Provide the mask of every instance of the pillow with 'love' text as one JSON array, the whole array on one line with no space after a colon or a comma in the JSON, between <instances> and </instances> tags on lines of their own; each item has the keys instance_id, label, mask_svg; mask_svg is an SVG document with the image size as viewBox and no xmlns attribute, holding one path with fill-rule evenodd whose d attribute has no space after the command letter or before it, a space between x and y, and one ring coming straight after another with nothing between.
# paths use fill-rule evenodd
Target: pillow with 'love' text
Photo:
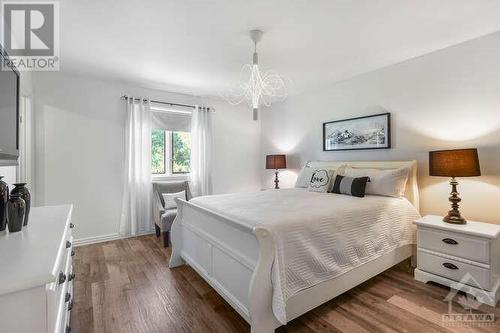
<instances>
[{"instance_id":1,"label":"pillow with 'love' text","mask_svg":"<svg viewBox=\"0 0 500 333\"><path fill-rule=\"evenodd\" d=\"M316 169L312 174L308 188L308 191L315 192L321 192L325 193L329 191L332 183L335 170L323 169Z\"/></svg>"}]
</instances>

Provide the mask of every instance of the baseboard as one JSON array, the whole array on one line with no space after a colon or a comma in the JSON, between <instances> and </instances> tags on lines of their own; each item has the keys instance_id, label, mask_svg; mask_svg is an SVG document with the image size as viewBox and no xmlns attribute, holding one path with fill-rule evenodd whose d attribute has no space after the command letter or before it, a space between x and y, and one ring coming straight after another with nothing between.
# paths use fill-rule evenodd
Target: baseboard
<instances>
[{"instance_id":1,"label":"baseboard","mask_svg":"<svg viewBox=\"0 0 500 333\"><path fill-rule=\"evenodd\" d=\"M118 233L109 234L105 235L94 236L76 239L72 242L75 247L79 246L92 244L110 241L129 238L134 237L152 234L156 233L154 231L150 231L132 236L123 236Z\"/></svg>"}]
</instances>

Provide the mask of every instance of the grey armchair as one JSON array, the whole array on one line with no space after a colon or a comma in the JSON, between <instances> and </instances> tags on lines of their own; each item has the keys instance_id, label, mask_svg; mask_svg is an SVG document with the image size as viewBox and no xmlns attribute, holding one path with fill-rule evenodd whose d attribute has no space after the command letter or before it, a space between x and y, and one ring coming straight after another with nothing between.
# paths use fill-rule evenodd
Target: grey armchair
<instances>
[{"instance_id":1,"label":"grey armchair","mask_svg":"<svg viewBox=\"0 0 500 333\"><path fill-rule=\"evenodd\" d=\"M186 200L190 200L192 196L189 187L188 181L168 181L163 182L153 182L153 186L154 200L156 204L154 220L155 222L156 237L163 236L163 242L165 247L169 246L170 230L173 222L177 214L177 208L166 209L164 199L161 193L175 193L185 191L186 195Z\"/></svg>"}]
</instances>

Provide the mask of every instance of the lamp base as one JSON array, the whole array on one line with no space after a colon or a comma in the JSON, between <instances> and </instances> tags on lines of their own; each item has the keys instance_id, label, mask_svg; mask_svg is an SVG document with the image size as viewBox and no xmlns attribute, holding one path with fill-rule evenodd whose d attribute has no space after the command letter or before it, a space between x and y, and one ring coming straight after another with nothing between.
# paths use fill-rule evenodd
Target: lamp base
<instances>
[{"instance_id":1,"label":"lamp base","mask_svg":"<svg viewBox=\"0 0 500 333\"><path fill-rule=\"evenodd\" d=\"M457 187L458 183L454 177L453 177L449 184L452 186L452 190L450 194L449 201L451 202L451 206L452 208L448 213L443 219L443 221L447 223L458 224L466 224L466 220L462 217L458 208L459 208L459 204L457 203L461 202L461 198L458 195Z\"/></svg>"},{"instance_id":2,"label":"lamp base","mask_svg":"<svg viewBox=\"0 0 500 333\"><path fill-rule=\"evenodd\" d=\"M450 216L449 214L443 218L443 221L447 223L458 224L466 224L467 222L463 217L459 216Z\"/></svg>"},{"instance_id":3,"label":"lamp base","mask_svg":"<svg viewBox=\"0 0 500 333\"><path fill-rule=\"evenodd\" d=\"M278 175L278 170L276 170L275 173L275 179L274 181L275 185L274 189L280 189L279 184L278 186L279 182Z\"/></svg>"}]
</instances>

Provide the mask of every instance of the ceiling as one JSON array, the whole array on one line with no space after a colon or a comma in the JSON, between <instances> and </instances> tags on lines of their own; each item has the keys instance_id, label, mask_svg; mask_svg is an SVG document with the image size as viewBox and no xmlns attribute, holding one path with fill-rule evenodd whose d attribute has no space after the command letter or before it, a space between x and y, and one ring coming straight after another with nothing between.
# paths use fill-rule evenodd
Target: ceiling
<instances>
[{"instance_id":1,"label":"ceiling","mask_svg":"<svg viewBox=\"0 0 500 333\"><path fill-rule=\"evenodd\" d=\"M251 62L252 46L247 30L258 28L266 31L259 46L260 64L263 69L272 69L289 80L290 94L298 93L392 64L500 30L500 0L253 0L151 0L147 1L127 0L61 0L60 4L61 30L61 71L124 81L147 87L203 95L218 94L237 78L242 64Z\"/></svg>"}]
</instances>

